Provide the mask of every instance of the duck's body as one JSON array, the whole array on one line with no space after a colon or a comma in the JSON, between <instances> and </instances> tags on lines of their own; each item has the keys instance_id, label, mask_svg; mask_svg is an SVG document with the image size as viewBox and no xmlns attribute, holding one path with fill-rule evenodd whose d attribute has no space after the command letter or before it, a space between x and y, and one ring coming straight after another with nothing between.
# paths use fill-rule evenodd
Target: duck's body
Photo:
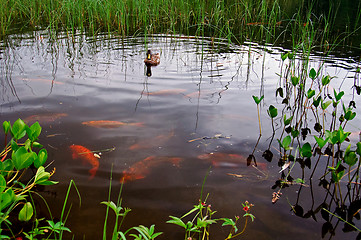
<instances>
[{"instance_id":1,"label":"duck's body","mask_svg":"<svg viewBox=\"0 0 361 240\"><path fill-rule=\"evenodd\" d=\"M148 50L147 52L147 56L145 60L144 59L144 63L148 66L157 66L160 62L160 58L159 53L153 54L152 55L151 50Z\"/></svg>"}]
</instances>

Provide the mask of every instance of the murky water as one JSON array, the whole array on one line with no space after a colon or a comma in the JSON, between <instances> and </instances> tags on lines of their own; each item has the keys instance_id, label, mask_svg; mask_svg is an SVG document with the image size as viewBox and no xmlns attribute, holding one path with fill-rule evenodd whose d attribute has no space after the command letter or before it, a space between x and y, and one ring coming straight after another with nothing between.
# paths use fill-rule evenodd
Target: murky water
<instances>
[{"instance_id":1,"label":"murky water","mask_svg":"<svg viewBox=\"0 0 361 240\"><path fill-rule=\"evenodd\" d=\"M203 194L210 193L207 201L217 213L217 217L232 217L236 215L243 215L241 203L247 200L254 204L253 213L257 220L248 226L243 239L321 239L322 218L317 223L311 218L306 219L297 217L291 212L288 201L293 204L298 196L298 187L288 188L283 191L283 199L272 205L272 186L279 177L277 162L269 163L260 156L267 147L273 130L265 109L271 104L276 104L275 90L279 83L282 63L280 54L287 50L276 47L253 44L234 46L220 40L161 35L123 39L106 35L95 37L77 36L73 38L61 37L54 42L45 34L36 31L33 35L14 35L10 44L1 46L1 102L0 115L2 121L21 118L31 123L38 120L43 128L40 140L47 148L52 167L56 167L55 179L61 181L57 186L49 187L44 194L55 211L60 211L69 180L73 178L82 195L82 205L78 209L75 193L71 196L73 204L67 225L72 229L76 239L101 239L106 207L99 202L107 200L110 175L113 174L113 202L120 188L120 180L126 173L133 177L123 185L123 205L133 209L126 220L125 226L156 224L156 230L165 232L159 239L182 239L183 233L180 227L166 223L170 215L181 216L198 203L203 180L209 171ZM318 67L321 62L326 62L322 72L338 78L334 87L346 90L345 99L352 100L355 70L358 65L357 59L319 56L313 54L311 67ZM246 158L253 151L259 135L257 110L251 95L265 95L265 103L262 107L262 137L255 153L258 167L246 166ZM99 167L86 162L69 148L73 145L82 146L100 155ZM146 76L147 70L143 62L147 48L160 53L161 63L151 69L151 77ZM216 227L211 232L212 239L223 239L227 234L227 230ZM355 233L344 234L339 226L334 239L353 238ZM356 120L348 130L354 132L360 131L360 120ZM316 199L323 199L324 191L316 187L314 194ZM309 205L309 195L305 194L297 202ZM237 174L243 177L236 177L229 174ZM361 114L357 107L357 116Z\"/></svg>"}]
</instances>

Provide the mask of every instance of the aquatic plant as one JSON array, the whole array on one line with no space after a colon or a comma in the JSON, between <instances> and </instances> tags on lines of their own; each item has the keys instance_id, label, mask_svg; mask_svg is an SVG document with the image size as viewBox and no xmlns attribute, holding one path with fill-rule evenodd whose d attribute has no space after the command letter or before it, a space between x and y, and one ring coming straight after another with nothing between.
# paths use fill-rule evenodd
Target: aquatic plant
<instances>
[{"instance_id":1,"label":"aquatic plant","mask_svg":"<svg viewBox=\"0 0 361 240\"><path fill-rule=\"evenodd\" d=\"M205 177L202 185L199 203L181 217L169 216L172 219L167 221L167 223L178 225L184 229L185 233L184 239L186 240L197 239L202 240L206 239L210 239L210 226L217 223L222 222L222 226L231 226L229 233L225 240L234 238L244 233L247 226L248 219L249 217L254 222L255 216L249 211L254 205L246 201L242 203L244 214L245 221L243 229L239 232L237 227L240 217L235 215L234 219L232 218L220 218L216 219L212 217L217 211L212 210L212 206L206 203L208 196L208 194L203 201L202 199L204 186L208 176L208 172ZM186 220L187 218L192 220Z\"/></svg>"},{"instance_id":2,"label":"aquatic plant","mask_svg":"<svg viewBox=\"0 0 361 240\"><path fill-rule=\"evenodd\" d=\"M22 234L29 239L33 239L37 236L43 235L62 238L63 231L71 231L65 226L66 218L64 215L67 200L65 200L62 213L59 221L55 222L50 212L51 219L45 221L44 218L38 218L36 211L34 199L34 195L38 196L45 201L36 191L35 188L40 185L46 186L56 184L57 182L49 180L56 171L46 172L44 165L47 159L47 150L37 141L41 131L41 127L37 121L33 125L29 126L19 119L12 124L7 121L3 122L3 129L5 134L4 149L0 154L1 161L0 164L0 198L1 202L0 213L0 229L1 239L7 239L14 238ZM30 227L32 224L32 230L27 232L17 228L17 221L24 222L29 222ZM30 174L30 167L36 170L35 174ZM69 191L72 184L69 184ZM17 220L13 217L17 215Z\"/></svg>"},{"instance_id":3,"label":"aquatic plant","mask_svg":"<svg viewBox=\"0 0 361 240\"><path fill-rule=\"evenodd\" d=\"M345 223L344 231L359 231L353 222L359 218L359 210L361 206L359 199L360 186L361 146L361 139L350 142L351 132L345 131L349 126L355 128L351 122L356 116L356 100L350 100L347 105L344 99L345 92L334 89L330 92L333 77L321 74L322 63L318 69L309 68L308 56L299 58L301 63L296 63L296 56L292 53L286 53L281 56L285 69L281 69L282 84L276 91L276 97L282 97L281 106L271 106L267 110L272 122L278 116L277 112L281 114L278 128L273 130L273 136L277 131L281 131L277 136L279 158L277 166L281 167L280 176L272 188L278 190L272 193L272 202L275 203L282 198L282 189L292 186L299 186L298 193L303 188L310 186L315 178L319 180L319 186L323 187L326 192L325 200L315 209L312 189L311 187L312 207L306 214L298 201L300 194L298 194L296 203L291 206L291 210L298 216L305 218L311 217L316 220L316 213L320 212L325 222L322 229L322 237L329 233L333 236L337 223L331 223L333 217ZM269 147L263 155L267 161L272 161L273 154ZM309 126L312 121L313 129ZM316 172L322 174L316 176ZM296 173L301 175L295 177ZM359 74L356 68L355 73ZM277 107L281 110L276 111ZM272 136L270 146L273 140Z\"/></svg>"}]
</instances>

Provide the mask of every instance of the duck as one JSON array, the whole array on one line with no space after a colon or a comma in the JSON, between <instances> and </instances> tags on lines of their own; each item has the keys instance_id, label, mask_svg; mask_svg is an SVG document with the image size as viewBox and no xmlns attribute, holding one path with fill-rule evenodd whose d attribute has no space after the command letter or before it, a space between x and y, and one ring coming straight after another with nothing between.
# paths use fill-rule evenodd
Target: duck
<instances>
[{"instance_id":1,"label":"duck","mask_svg":"<svg viewBox=\"0 0 361 240\"><path fill-rule=\"evenodd\" d=\"M147 56L145 60L144 59L144 63L148 66L157 66L160 62L160 58L159 53L153 54L152 55L151 50L148 50L147 52Z\"/></svg>"}]
</instances>

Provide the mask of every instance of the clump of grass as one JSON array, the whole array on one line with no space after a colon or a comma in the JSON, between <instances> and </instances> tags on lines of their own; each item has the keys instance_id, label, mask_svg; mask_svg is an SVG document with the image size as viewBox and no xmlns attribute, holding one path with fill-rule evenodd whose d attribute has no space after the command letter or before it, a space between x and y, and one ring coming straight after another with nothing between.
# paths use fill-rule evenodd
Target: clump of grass
<instances>
[{"instance_id":1,"label":"clump of grass","mask_svg":"<svg viewBox=\"0 0 361 240\"><path fill-rule=\"evenodd\" d=\"M308 32L312 34L316 32L322 32L322 36L314 40L319 40L319 45L326 46L326 42L332 44L334 36L338 36L342 33L333 34L336 30L333 28L340 6L329 5L325 12L315 13L318 9L312 4L308 5L302 2L294 5L288 1L279 0L269 1L259 0L255 1L249 0L209 1L171 0L158 1L152 0L67 0L0 0L2 8L0 12L0 37L3 38L14 31L43 28L55 31L67 31L72 34L76 30L84 31L94 35L100 32L116 33L125 36L141 32L146 33L162 33L167 32L200 35L204 32L207 36L223 38L240 43L244 41L260 41L273 43L278 40L292 38L293 46L302 41L307 37L314 38L304 34ZM361 5L359 3L358 9L351 18L356 19L355 23L346 29L340 31L351 33L360 28Z\"/></svg>"}]
</instances>

